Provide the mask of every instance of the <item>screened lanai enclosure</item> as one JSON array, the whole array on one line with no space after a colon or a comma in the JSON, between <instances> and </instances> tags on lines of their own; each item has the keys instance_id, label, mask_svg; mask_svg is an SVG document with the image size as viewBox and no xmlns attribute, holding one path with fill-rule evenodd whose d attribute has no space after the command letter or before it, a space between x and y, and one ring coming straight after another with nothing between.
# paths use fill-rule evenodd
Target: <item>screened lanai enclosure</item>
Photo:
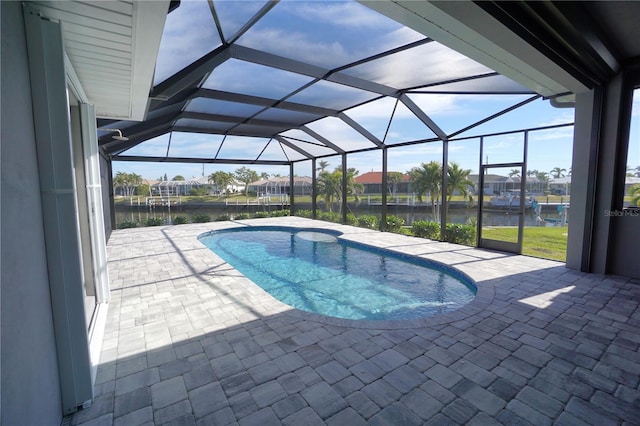
<instances>
[{"instance_id":1,"label":"screened lanai enclosure","mask_svg":"<svg viewBox=\"0 0 640 426\"><path fill-rule=\"evenodd\" d=\"M405 417L416 424L453 415L461 422L510 421L530 412L543 423L603 420L634 423L638 417L626 376L638 376L637 348L640 213L636 207L640 162L640 45L640 2L484 1L399 0L367 1L32 0L0 2L2 27L2 371L2 424L80 424L183 421L299 423L302 417L330 423L362 419L374 423ZM343 231L345 239L449 265L472 277L481 291L469 309L427 323L361 329L341 322L332 325L279 304L196 240L201 233L217 229L246 228L262 224ZM522 337L484 371L495 376L493 382L454 385L457 399L439 399L435 376L459 375L463 357L469 374L479 358L471 352L448 366L439 361L454 337L463 343L470 322L482 342L502 336L510 323L548 336L542 359ZM197 203L222 205L217 224L185 218L179 204L146 206L142 189L151 197L154 184L195 211ZM384 387L360 384L357 359L330 353L337 340L366 357L361 362L390 366L378 382L403 394L389 399ZM563 245L561 263L510 255L507 251L526 253L531 245L551 250L552 244L537 244L549 230ZM553 362L564 367L573 362L549 399L529 398ZM523 365L522 355L545 363L527 367L528 377L503 393L498 370ZM202 179L209 195L187 195L163 176ZM231 182L232 195L220 195L230 173L245 168L257 173L244 188ZM500 250L496 253L460 245L446 234L457 227L476 230L469 245ZM114 230L122 208L136 216L133 226L167 225L155 228ZM257 200L257 193L283 200L283 205L242 209L241 204ZM594 348L593 331L605 325L606 348ZM126 175L127 195L114 194L117 173ZM376 411L362 412L355 394L366 394ZM407 367L416 369L412 387L401 390ZM287 416L288 400L304 401L305 408ZM574 385L595 383L601 387L586 394ZM420 241L416 222L432 233ZM282 371L296 353L296 371ZM332 380L335 371L352 374L339 382ZM410 348L414 336L430 346ZM210 343L233 346L225 355ZM295 391L279 378L292 375ZM471 408L458 417L460 404ZM376 226L362 226L373 216Z\"/></svg>"},{"instance_id":2,"label":"screened lanai enclosure","mask_svg":"<svg viewBox=\"0 0 640 426\"><path fill-rule=\"evenodd\" d=\"M410 156L416 164L440 163L439 188L448 188L451 166L457 167L463 156L473 158L478 222L482 222L483 199L489 184L484 178L517 174L511 224L520 228L518 239L492 244L487 236L477 235L485 246L516 251L521 250L527 196L527 153L550 132L563 131L571 139L573 110L565 109L564 120L534 120L542 109L553 109L550 103L572 107L570 95L542 88L536 92L374 10L377 2L221 1L174 1L164 27L146 119L140 122L98 119L99 147L113 161L281 166L288 169L292 188L294 176L309 176L312 180L311 209L314 219L318 208L318 171L328 163L342 172L340 205L347 206L349 165L357 158L381 174L380 214L382 231L391 205L409 201L395 198L389 172L404 172L397 158ZM445 206L455 191L430 192L432 206ZM441 223L441 239L445 239L445 227L451 213L444 207L433 218ZM292 215L296 208L295 193L290 201ZM342 222L346 220L348 209L341 206ZM499 125L491 124L512 115ZM553 152L553 147L545 147L546 154ZM570 160L570 146L565 155Z\"/></svg>"}]
</instances>

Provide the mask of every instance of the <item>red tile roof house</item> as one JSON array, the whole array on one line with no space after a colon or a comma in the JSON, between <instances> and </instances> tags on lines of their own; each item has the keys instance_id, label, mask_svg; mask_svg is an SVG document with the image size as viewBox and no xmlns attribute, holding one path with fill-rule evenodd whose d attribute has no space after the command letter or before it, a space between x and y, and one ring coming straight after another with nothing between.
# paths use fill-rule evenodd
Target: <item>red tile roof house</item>
<instances>
[{"instance_id":1,"label":"red tile roof house","mask_svg":"<svg viewBox=\"0 0 640 426\"><path fill-rule=\"evenodd\" d=\"M371 171L358 176L355 179L356 182L363 185L364 189L363 194L378 194L382 193L382 172L375 172ZM395 190L389 181L388 193L407 193L411 192L411 184L409 174L403 174L402 181L397 183Z\"/></svg>"}]
</instances>

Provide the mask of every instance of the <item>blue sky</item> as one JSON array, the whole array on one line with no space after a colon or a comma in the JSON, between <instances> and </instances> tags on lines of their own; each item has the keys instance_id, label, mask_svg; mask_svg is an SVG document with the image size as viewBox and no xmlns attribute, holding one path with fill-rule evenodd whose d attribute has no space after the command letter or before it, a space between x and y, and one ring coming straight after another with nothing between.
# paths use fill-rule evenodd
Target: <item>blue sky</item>
<instances>
[{"instance_id":1,"label":"blue sky","mask_svg":"<svg viewBox=\"0 0 640 426\"><path fill-rule=\"evenodd\" d=\"M342 65L425 37L355 2L315 2L283 1L275 6L262 20L239 39L241 45L330 68ZM185 1L168 18L157 64L156 84L199 57L220 45L206 2ZM429 77L438 80L445 71L440 64L466 71L482 72L485 68L443 47L428 52L417 49L401 55L402 69L385 60L348 70L352 75L363 76L393 87L407 87L418 77L424 82L424 70L429 70ZM409 96L448 134L523 100L529 96L415 95ZM276 98L306 83L309 78L232 59L217 67L204 84L208 88L237 91ZM573 122L573 109L558 109L551 107L548 101L538 100L470 131L465 136ZM548 172L555 167L570 169L573 129L569 127L530 134L529 168ZM218 150L223 136L189 133L173 133L169 156L212 157ZM134 172L153 180L166 173L169 178L179 175L189 178L203 175L203 164L141 163L115 161L113 171ZM384 137L396 99L383 99L345 112L380 139ZM389 150L389 170L405 172L421 163L441 159L441 142ZM261 151L267 159L283 158L282 148L269 140L229 137L219 153L228 158L255 158ZM388 144L433 137L433 133L400 103L385 139ZM341 102L365 93L333 83L321 82L299 93L293 101L304 101L323 106L339 108ZM222 19L224 36L228 38L253 14L262 6L263 2L246 1L240 2L214 1L217 10ZM315 131L348 147L359 148L371 145L362 136L336 118L324 118L308 125ZM521 160L522 134L485 140L485 154L491 163ZM449 143L449 158L474 171L478 170L478 140ZM125 155L147 155L164 157L170 136L164 135L129 150ZM377 152L349 156L348 165L363 172L381 169L381 154ZM251 166L255 171L286 175L290 172L288 167ZM205 164L205 176L217 170L234 171L238 165ZM632 140L638 141L640 108L636 97L635 120L632 129ZM640 165L639 141L630 153L630 165ZM297 175L310 175L310 161L295 168ZM227 115L234 115L231 105L218 104ZM340 159L328 159L332 167L338 166ZM290 158L300 158L299 154L286 150Z\"/></svg>"}]
</instances>

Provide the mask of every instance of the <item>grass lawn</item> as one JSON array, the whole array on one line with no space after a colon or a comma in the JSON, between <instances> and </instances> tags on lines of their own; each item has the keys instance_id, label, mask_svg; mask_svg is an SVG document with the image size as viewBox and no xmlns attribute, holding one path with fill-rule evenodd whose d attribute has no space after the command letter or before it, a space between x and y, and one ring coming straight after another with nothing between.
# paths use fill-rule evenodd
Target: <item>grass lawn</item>
<instances>
[{"instance_id":1,"label":"grass lawn","mask_svg":"<svg viewBox=\"0 0 640 426\"><path fill-rule=\"evenodd\" d=\"M526 255L561 261L566 261L567 233L569 228L565 227L525 227L524 232L522 253ZM491 227L483 229L483 234L486 238L490 238L500 240L517 241L517 227Z\"/></svg>"}]
</instances>

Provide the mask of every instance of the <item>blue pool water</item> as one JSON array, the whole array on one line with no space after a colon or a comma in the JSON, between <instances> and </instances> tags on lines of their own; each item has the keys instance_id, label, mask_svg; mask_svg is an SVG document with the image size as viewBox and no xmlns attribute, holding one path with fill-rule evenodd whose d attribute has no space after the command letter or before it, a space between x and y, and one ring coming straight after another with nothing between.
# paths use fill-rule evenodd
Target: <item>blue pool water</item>
<instances>
[{"instance_id":1,"label":"blue pool water","mask_svg":"<svg viewBox=\"0 0 640 426\"><path fill-rule=\"evenodd\" d=\"M298 309L338 318L380 320L415 319L453 311L468 303L475 297L476 287L470 279L457 271L434 262L398 255L388 251L343 241L336 237L340 234L326 231L280 227L253 227L210 232L200 237L202 243L244 275L280 301Z\"/></svg>"}]
</instances>

